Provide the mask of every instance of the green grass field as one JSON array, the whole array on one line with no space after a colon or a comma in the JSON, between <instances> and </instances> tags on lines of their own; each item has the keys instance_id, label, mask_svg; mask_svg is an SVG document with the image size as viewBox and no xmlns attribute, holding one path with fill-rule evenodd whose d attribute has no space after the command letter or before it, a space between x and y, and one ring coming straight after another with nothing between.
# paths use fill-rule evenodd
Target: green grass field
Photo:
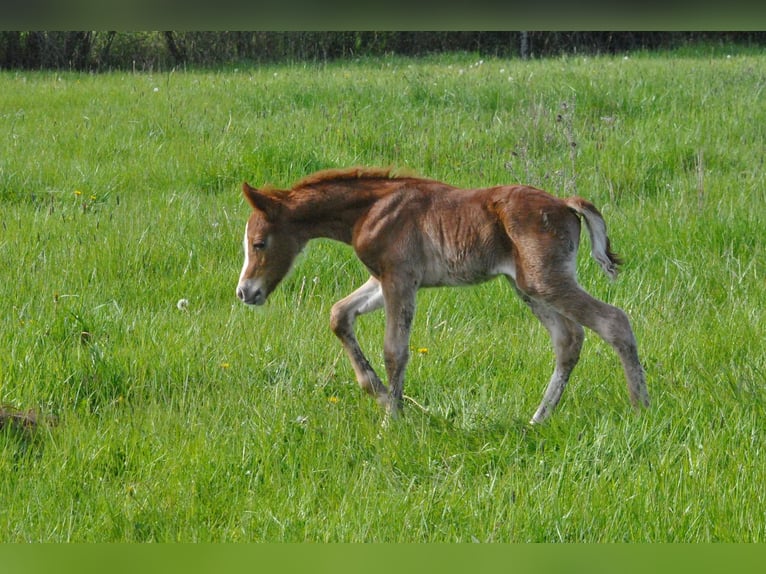
<instances>
[{"instance_id":1,"label":"green grass field","mask_svg":"<svg viewBox=\"0 0 766 574\"><path fill-rule=\"evenodd\" d=\"M702 48L671 53L529 61L488 59L466 54L414 60L384 58L336 63L145 74L0 73L0 403L58 418L31 435L7 428L0 432L0 541L459 541L463 542L766 541L766 350L766 175L766 55L752 50ZM641 415L630 409L619 360L592 332L559 408L543 428L527 428L554 366L548 335L502 279L472 288L420 292L405 393L425 409L407 401L404 418L382 430L380 411L358 388L344 353L328 327L330 306L367 278L349 247L326 241L312 242L267 306L253 310L237 302L234 292L242 261L241 238L248 209L239 192L242 180L285 186L316 169L360 164L408 167L423 175L469 187L523 181L562 195L581 194L601 207L615 248L627 261L619 280L611 284L589 256L589 240L583 236L579 280L594 295L625 309L633 320L653 405ZM383 315L362 318L359 339L381 373Z\"/></svg>"}]
</instances>

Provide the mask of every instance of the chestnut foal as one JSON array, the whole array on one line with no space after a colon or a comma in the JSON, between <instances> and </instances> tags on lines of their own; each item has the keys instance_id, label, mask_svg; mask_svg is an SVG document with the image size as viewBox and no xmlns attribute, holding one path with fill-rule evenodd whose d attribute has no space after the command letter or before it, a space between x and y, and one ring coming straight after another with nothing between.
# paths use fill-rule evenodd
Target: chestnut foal
<instances>
[{"instance_id":1,"label":"chestnut foal","mask_svg":"<svg viewBox=\"0 0 766 574\"><path fill-rule=\"evenodd\" d=\"M603 218L593 204L579 197L560 199L535 188L519 185L474 189L460 189L438 181L394 174L386 169L355 168L320 171L301 180L289 190L255 189L244 183L242 192L253 209L246 226L243 243L245 258L236 293L241 302L261 306L290 269L293 261L310 239L322 237L349 243L372 276L366 283L331 308L331 328L343 344L360 386L375 398L393 416L401 407L405 370L409 357L409 337L415 309L416 293L421 287L471 285L503 274L550 333L556 357L555 368L543 398L530 422L542 423L555 408L580 354L584 336L583 325L593 330L617 351L623 366L632 405L648 407L649 399L636 341L627 315L620 309L593 298L576 281L576 260L582 216L590 234L592 255L610 278L616 278L619 259L611 250ZM378 377L360 347L354 331L356 317L383 307L386 315L384 355L389 387Z\"/></svg>"}]
</instances>

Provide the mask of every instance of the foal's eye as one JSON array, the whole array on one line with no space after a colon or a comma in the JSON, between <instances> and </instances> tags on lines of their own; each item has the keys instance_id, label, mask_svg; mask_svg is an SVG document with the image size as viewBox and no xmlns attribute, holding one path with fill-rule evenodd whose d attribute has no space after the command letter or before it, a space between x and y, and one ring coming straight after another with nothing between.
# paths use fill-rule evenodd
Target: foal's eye
<instances>
[{"instance_id":1,"label":"foal's eye","mask_svg":"<svg viewBox=\"0 0 766 574\"><path fill-rule=\"evenodd\" d=\"M259 240L254 242L252 246L254 250L258 251L263 250L266 246L266 242L263 240Z\"/></svg>"}]
</instances>

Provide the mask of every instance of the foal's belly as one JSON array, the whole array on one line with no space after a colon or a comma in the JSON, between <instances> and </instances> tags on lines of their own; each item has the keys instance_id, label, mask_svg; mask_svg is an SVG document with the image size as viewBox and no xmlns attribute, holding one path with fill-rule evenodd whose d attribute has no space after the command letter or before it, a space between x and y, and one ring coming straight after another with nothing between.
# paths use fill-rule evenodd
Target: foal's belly
<instances>
[{"instance_id":1,"label":"foal's belly","mask_svg":"<svg viewBox=\"0 0 766 574\"><path fill-rule=\"evenodd\" d=\"M458 259L440 259L427 262L423 267L423 273L421 283L422 287L455 286L462 286L478 284L489 280L499 275L505 275L511 278L515 278L515 267L513 261L510 257L497 260L492 257L462 257Z\"/></svg>"}]
</instances>

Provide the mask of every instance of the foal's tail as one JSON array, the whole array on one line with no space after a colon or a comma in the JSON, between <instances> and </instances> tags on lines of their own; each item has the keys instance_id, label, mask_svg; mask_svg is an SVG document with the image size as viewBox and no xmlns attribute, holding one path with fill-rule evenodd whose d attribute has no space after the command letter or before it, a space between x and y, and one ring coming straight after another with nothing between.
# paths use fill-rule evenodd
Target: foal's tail
<instances>
[{"instance_id":1,"label":"foal's tail","mask_svg":"<svg viewBox=\"0 0 766 574\"><path fill-rule=\"evenodd\" d=\"M572 197L564 199L565 204L583 217L589 232L591 244L591 252L593 257L601 266L606 274L612 279L617 278L618 267L622 262L618 255L611 251L609 239L607 235L606 224L599 210L590 202L580 197Z\"/></svg>"}]
</instances>

